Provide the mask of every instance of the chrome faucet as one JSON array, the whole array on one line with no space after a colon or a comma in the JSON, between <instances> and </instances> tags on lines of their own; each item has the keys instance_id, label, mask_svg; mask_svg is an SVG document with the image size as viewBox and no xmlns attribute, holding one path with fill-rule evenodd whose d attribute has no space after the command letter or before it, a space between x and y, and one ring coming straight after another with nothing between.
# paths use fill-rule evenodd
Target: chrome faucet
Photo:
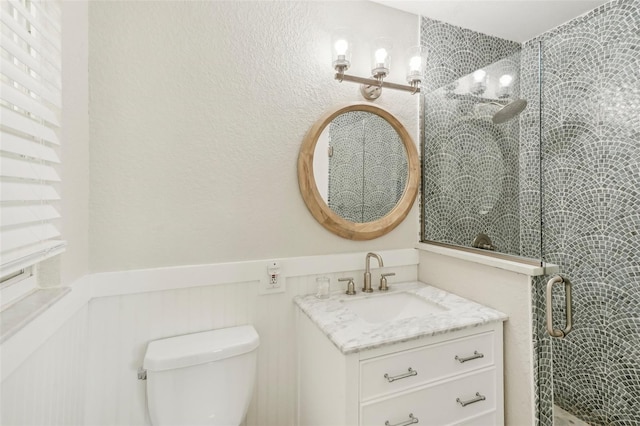
<instances>
[{"instance_id":1,"label":"chrome faucet","mask_svg":"<svg viewBox=\"0 0 640 426\"><path fill-rule=\"evenodd\" d=\"M496 251L497 247L493 244L489 236L483 233L479 233L475 238L472 243L472 247L487 250Z\"/></svg>"},{"instance_id":2,"label":"chrome faucet","mask_svg":"<svg viewBox=\"0 0 640 426\"><path fill-rule=\"evenodd\" d=\"M373 257L377 259L379 267L383 267L383 261L381 256L375 253L369 252L366 256L365 268L364 279L364 286L362 290L364 292L369 293L373 292L371 285L370 260L370 258Z\"/></svg>"}]
</instances>

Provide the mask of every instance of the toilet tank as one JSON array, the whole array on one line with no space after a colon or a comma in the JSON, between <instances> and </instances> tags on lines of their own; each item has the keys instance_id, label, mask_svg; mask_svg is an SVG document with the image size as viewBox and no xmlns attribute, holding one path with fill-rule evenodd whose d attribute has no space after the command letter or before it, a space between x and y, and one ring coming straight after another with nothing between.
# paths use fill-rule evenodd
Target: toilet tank
<instances>
[{"instance_id":1,"label":"toilet tank","mask_svg":"<svg viewBox=\"0 0 640 426\"><path fill-rule=\"evenodd\" d=\"M243 420L251 400L256 373L257 349L259 345L259 337L253 326L240 326L179 336L153 341L148 345L144 360L143 368L147 371L147 396L150 418L153 425L239 425Z\"/></svg>"}]
</instances>

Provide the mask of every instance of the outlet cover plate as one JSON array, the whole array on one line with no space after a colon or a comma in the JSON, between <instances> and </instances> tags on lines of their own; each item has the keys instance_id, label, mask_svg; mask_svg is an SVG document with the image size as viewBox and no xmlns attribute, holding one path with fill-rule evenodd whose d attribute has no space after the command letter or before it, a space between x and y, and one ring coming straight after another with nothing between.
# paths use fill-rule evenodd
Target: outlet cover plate
<instances>
[{"instance_id":1,"label":"outlet cover plate","mask_svg":"<svg viewBox=\"0 0 640 426\"><path fill-rule=\"evenodd\" d=\"M270 276L266 275L266 276L260 279L258 291L259 295L266 295L284 293L285 291L286 277L279 273L278 278L278 284L274 285L270 283Z\"/></svg>"}]
</instances>

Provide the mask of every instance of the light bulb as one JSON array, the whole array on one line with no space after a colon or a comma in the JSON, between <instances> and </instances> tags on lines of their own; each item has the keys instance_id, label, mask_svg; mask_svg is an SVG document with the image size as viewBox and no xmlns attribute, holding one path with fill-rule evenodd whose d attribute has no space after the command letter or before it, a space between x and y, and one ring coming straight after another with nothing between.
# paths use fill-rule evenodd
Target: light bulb
<instances>
[{"instance_id":1,"label":"light bulb","mask_svg":"<svg viewBox=\"0 0 640 426\"><path fill-rule=\"evenodd\" d=\"M343 39L340 39L335 42L334 47L336 51L336 54L340 56L344 56L349 46L347 41Z\"/></svg>"},{"instance_id":2,"label":"light bulb","mask_svg":"<svg viewBox=\"0 0 640 426\"><path fill-rule=\"evenodd\" d=\"M345 29L337 29L332 36L333 57L333 67L338 73L342 74L349 68L352 53L351 50L352 47L350 41L351 39L349 30Z\"/></svg>"},{"instance_id":3,"label":"light bulb","mask_svg":"<svg viewBox=\"0 0 640 426\"><path fill-rule=\"evenodd\" d=\"M422 66L422 58L419 56L415 56L410 59L409 65L410 71L420 71Z\"/></svg>"},{"instance_id":4,"label":"light bulb","mask_svg":"<svg viewBox=\"0 0 640 426\"><path fill-rule=\"evenodd\" d=\"M496 93L497 97L501 99L510 97L512 89L513 76L508 74L503 74L499 79L499 84L497 90L496 88Z\"/></svg>"},{"instance_id":5,"label":"light bulb","mask_svg":"<svg viewBox=\"0 0 640 426\"><path fill-rule=\"evenodd\" d=\"M426 58L425 56L426 52L424 48L420 46L414 46L407 49L406 57L410 58L409 59L408 64L407 74L406 78L408 83L414 88L418 88L422 80L423 68L425 66Z\"/></svg>"},{"instance_id":6,"label":"light bulb","mask_svg":"<svg viewBox=\"0 0 640 426\"><path fill-rule=\"evenodd\" d=\"M485 71L481 69L476 71L473 74L473 78L476 83L484 82L483 81L486 75L486 71Z\"/></svg>"},{"instance_id":7,"label":"light bulb","mask_svg":"<svg viewBox=\"0 0 640 426\"><path fill-rule=\"evenodd\" d=\"M386 60L388 54L386 49L384 48L380 48L375 51L374 57L375 56L376 63L380 64L384 64Z\"/></svg>"},{"instance_id":8,"label":"light bulb","mask_svg":"<svg viewBox=\"0 0 640 426\"><path fill-rule=\"evenodd\" d=\"M514 78L510 75L506 74L504 75L503 75L499 78L499 82L502 87L506 87L510 85L512 83L513 79Z\"/></svg>"},{"instance_id":9,"label":"light bulb","mask_svg":"<svg viewBox=\"0 0 640 426\"><path fill-rule=\"evenodd\" d=\"M487 73L484 69L480 69L473 72L472 76L473 82L470 88L470 93L478 96L482 94L486 91L487 87Z\"/></svg>"},{"instance_id":10,"label":"light bulb","mask_svg":"<svg viewBox=\"0 0 640 426\"><path fill-rule=\"evenodd\" d=\"M389 39L382 37L374 40L372 46L373 46L372 65L371 74L373 78L380 80L384 78L389 74L391 43Z\"/></svg>"}]
</instances>

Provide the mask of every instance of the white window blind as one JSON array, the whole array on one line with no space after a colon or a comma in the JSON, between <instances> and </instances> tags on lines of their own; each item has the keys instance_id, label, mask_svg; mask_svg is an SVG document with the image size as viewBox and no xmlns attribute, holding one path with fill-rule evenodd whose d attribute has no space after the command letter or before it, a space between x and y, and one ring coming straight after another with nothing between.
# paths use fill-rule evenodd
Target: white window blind
<instances>
[{"instance_id":1,"label":"white window blind","mask_svg":"<svg viewBox=\"0 0 640 426\"><path fill-rule=\"evenodd\" d=\"M59 134L61 105L61 25L59 1L47 0L2 0L0 19L1 26L0 147L0 277L22 269L61 252L66 247L59 230L59 187L60 179L59 172L60 160L58 154L60 143Z\"/></svg>"}]
</instances>

